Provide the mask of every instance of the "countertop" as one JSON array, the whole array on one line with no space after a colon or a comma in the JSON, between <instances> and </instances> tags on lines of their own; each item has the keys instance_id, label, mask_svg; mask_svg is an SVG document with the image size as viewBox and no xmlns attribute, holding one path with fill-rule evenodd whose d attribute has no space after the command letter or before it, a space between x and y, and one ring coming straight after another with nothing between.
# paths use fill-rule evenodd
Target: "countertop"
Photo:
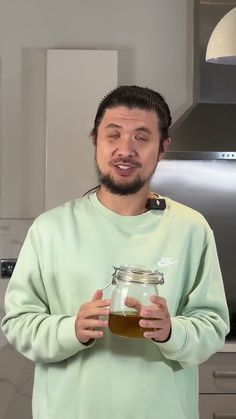
<instances>
[{"instance_id":1,"label":"countertop","mask_svg":"<svg viewBox=\"0 0 236 419\"><path fill-rule=\"evenodd\" d=\"M236 352L236 338L234 341L233 339L231 340L226 341L224 345L218 352Z\"/></svg>"}]
</instances>

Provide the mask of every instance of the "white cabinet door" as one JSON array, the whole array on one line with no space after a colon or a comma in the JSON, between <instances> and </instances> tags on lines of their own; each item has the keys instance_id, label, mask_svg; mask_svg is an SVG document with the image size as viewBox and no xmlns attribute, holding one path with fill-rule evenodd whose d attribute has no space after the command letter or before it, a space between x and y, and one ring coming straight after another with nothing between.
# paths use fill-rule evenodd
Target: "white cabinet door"
<instances>
[{"instance_id":1,"label":"white cabinet door","mask_svg":"<svg viewBox=\"0 0 236 419\"><path fill-rule=\"evenodd\" d=\"M46 99L46 52L44 48L34 48L24 47L12 50L9 46L9 60L5 56L1 64L0 111L0 218L13 219L34 218L44 210L45 182L45 119L46 113L45 109Z\"/></svg>"},{"instance_id":2,"label":"white cabinet door","mask_svg":"<svg viewBox=\"0 0 236 419\"><path fill-rule=\"evenodd\" d=\"M93 123L98 104L106 93L117 86L117 51L81 50L48 50L47 57L47 87L46 104L47 108L46 115L47 127L46 150L46 179L45 202L46 210L74 198L80 197L89 189L97 185L97 178L94 163L94 147L89 136Z\"/></svg>"}]
</instances>

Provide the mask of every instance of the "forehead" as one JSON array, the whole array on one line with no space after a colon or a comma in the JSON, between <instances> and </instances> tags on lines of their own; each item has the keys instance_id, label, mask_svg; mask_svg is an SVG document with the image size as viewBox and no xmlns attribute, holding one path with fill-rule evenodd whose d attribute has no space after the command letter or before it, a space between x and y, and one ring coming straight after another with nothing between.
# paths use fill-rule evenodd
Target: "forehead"
<instances>
[{"instance_id":1,"label":"forehead","mask_svg":"<svg viewBox=\"0 0 236 419\"><path fill-rule=\"evenodd\" d=\"M112 123L118 125L122 127L130 126L134 128L141 126L147 127L153 130L158 130L158 118L157 113L153 111L144 110L137 108L133 108L131 109L121 106L118 107L106 109L102 119L100 125L106 126Z\"/></svg>"}]
</instances>

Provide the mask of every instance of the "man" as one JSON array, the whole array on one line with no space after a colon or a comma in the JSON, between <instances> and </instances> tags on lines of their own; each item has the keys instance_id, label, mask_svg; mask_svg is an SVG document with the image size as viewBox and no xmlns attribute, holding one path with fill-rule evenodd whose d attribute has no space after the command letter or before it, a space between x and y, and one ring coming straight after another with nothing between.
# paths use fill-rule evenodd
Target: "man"
<instances>
[{"instance_id":1,"label":"man","mask_svg":"<svg viewBox=\"0 0 236 419\"><path fill-rule=\"evenodd\" d=\"M198 419L198 393L197 366L220 348L228 331L228 313L213 234L205 220L198 212L165 197L166 208L150 209L147 204L150 197L149 183L159 161L170 144L168 129L171 123L169 108L161 95L149 89L135 86L121 86L107 95L99 105L92 133L96 155L96 161L100 184L97 192L65 204L38 217L30 229L8 288L5 301L6 315L2 322L2 327L10 342L23 354L36 362L33 402L33 419L158 419ZM161 263L166 282L160 289L161 297L151 296L150 305L140 308L140 326L145 327L144 339L125 339L109 332L108 324L110 299L104 297L101 290L111 278L113 267L128 264L143 265L156 270L162 260L170 260L174 263ZM110 296L110 289L106 288L106 297Z\"/></svg>"}]
</instances>

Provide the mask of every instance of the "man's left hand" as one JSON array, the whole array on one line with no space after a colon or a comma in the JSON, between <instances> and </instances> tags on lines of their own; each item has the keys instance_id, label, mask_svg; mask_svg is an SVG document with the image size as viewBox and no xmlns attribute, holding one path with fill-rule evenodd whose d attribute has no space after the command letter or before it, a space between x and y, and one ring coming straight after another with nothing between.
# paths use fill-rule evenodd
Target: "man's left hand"
<instances>
[{"instance_id":1,"label":"man's left hand","mask_svg":"<svg viewBox=\"0 0 236 419\"><path fill-rule=\"evenodd\" d=\"M171 331L171 323L170 316L165 299L158 296L154 295L149 298L153 304L149 306L142 306L140 313L140 316L144 318L139 321L141 327L151 330L144 332L144 337L149 339L153 339L157 341L162 342L166 341L170 337Z\"/></svg>"}]
</instances>

